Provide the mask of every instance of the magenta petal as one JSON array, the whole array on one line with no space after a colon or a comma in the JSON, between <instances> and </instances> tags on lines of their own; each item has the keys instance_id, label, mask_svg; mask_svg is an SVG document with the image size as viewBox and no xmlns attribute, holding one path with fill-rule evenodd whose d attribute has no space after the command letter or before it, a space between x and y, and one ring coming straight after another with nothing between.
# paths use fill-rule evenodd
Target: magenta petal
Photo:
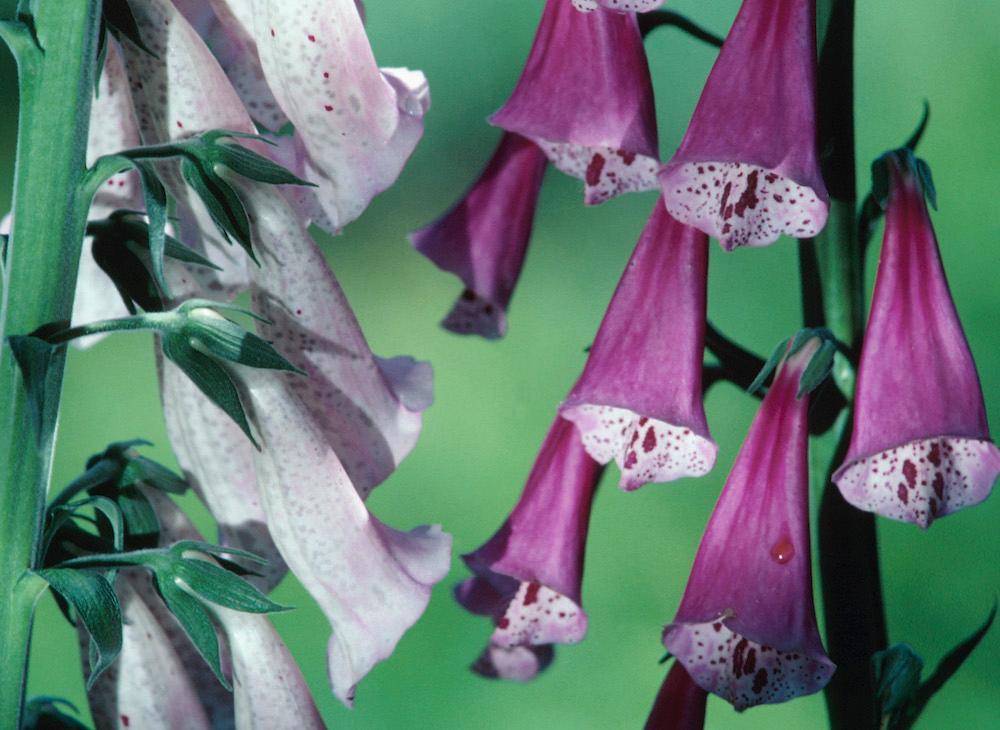
<instances>
[{"instance_id":1,"label":"magenta petal","mask_svg":"<svg viewBox=\"0 0 1000 730\"><path fill-rule=\"evenodd\" d=\"M653 94L646 58L635 15L600 10L585 14L577 12L567 0L548 0L526 66L509 101L489 119L492 124L534 140L560 170L586 181L585 202L594 205L624 192L657 188L658 148Z\"/></svg>"},{"instance_id":2,"label":"magenta petal","mask_svg":"<svg viewBox=\"0 0 1000 730\"><path fill-rule=\"evenodd\" d=\"M526 682L531 680L550 665L554 657L554 647L550 644L535 646L516 646L508 648L500 647L490 644L471 667L473 672L487 678L503 679L520 682Z\"/></svg>"},{"instance_id":3,"label":"magenta petal","mask_svg":"<svg viewBox=\"0 0 1000 730\"><path fill-rule=\"evenodd\" d=\"M666 208L679 220L695 226L718 239L727 251L742 245L761 246L775 241L781 233L800 238L813 237L824 227L828 210L828 198L816 156L816 28L814 0L745 0L713 68L679 149L660 174Z\"/></svg>"},{"instance_id":4,"label":"magenta petal","mask_svg":"<svg viewBox=\"0 0 1000 730\"><path fill-rule=\"evenodd\" d=\"M605 464L613 458L622 470L621 487L630 491L647 482L661 482L707 473L714 466L717 448L708 431L703 405L701 382L703 360L708 254L707 237L696 229L676 221L658 201L641 236L606 313L581 376L560 408L563 417L575 422L590 456Z\"/></svg>"},{"instance_id":5,"label":"magenta petal","mask_svg":"<svg viewBox=\"0 0 1000 730\"><path fill-rule=\"evenodd\" d=\"M693 681L681 662L677 661L672 666L657 695L652 709L645 726L645 730L702 730L705 721L707 693Z\"/></svg>"},{"instance_id":6,"label":"magenta petal","mask_svg":"<svg viewBox=\"0 0 1000 730\"><path fill-rule=\"evenodd\" d=\"M705 531L682 601L673 623L664 628L663 642L699 685L729 701L739 710L758 704L779 702L818 691L828 682L835 668L824 651L816 624L812 595L808 514L808 397L796 399L799 377L818 344L815 339L783 363L754 420Z\"/></svg>"},{"instance_id":7,"label":"magenta petal","mask_svg":"<svg viewBox=\"0 0 1000 730\"><path fill-rule=\"evenodd\" d=\"M833 476L845 499L859 508L926 527L935 519L988 498L1000 469L1000 451L991 441L978 374L950 294L922 190L912 172L902 170L893 159L890 163L890 194L882 250L859 370L852 440L844 463Z\"/></svg>"},{"instance_id":8,"label":"magenta petal","mask_svg":"<svg viewBox=\"0 0 1000 730\"><path fill-rule=\"evenodd\" d=\"M476 577L462 584L456 592L456 598L467 608L476 613L492 615L496 624L490 645L506 648L556 643L577 643L586 633L587 620L581 605L581 587L585 542L591 504L602 470L580 445L572 423L557 417L546 437L518 504L500 530L483 546L463 558Z\"/></svg>"},{"instance_id":9,"label":"magenta petal","mask_svg":"<svg viewBox=\"0 0 1000 730\"><path fill-rule=\"evenodd\" d=\"M499 338L506 332L506 310L519 276L530 238L538 196L547 161L542 151L531 141L512 133L505 133L483 173L461 200L440 219L409 235L413 246L442 269L458 276L466 287L443 324L446 329L461 334L478 334L487 338Z\"/></svg>"}]
</instances>

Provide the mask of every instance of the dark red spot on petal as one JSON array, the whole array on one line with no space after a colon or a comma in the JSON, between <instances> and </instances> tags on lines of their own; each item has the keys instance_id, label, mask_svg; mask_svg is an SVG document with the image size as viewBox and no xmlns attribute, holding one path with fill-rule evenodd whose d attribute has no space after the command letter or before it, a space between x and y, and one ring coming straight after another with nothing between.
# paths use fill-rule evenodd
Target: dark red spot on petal
<instances>
[{"instance_id":1,"label":"dark red spot on petal","mask_svg":"<svg viewBox=\"0 0 1000 730\"><path fill-rule=\"evenodd\" d=\"M735 205L735 212L738 217L743 217L747 208L754 209L758 203L759 199L756 194L756 189L758 181L759 171L755 170L747 176L747 186L740 198Z\"/></svg>"},{"instance_id":2,"label":"dark red spot on petal","mask_svg":"<svg viewBox=\"0 0 1000 730\"><path fill-rule=\"evenodd\" d=\"M326 104L325 106L324 104L324 109L328 112L329 112L333 110L333 106L328 104Z\"/></svg>"},{"instance_id":3,"label":"dark red spot on petal","mask_svg":"<svg viewBox=\"0 0 1000 730\"><path fill-rule=\"evenodd\" d=\"M310 33L307 37L310 42L316 42L316 38L315 35L311 34Z\"/></svg>"},{"instance_id":4,"label":"dark red spot on petal","mask_svg":"<svg viewBox=\"0 0 1000 730\"><path fill-rule=\"evenodd\" d=\"M940 447L938 442L933 442L927 456L929 462L935 466L939 466L941 463Z\"/></svg>"},{"instance_id":5,"label":"dark red spot on petal","mask_svg":"<svg viewBox=\"0 0 1000 730\"><path fill-rule=\"evenodd\" d=\"M499 620L497 624L498 628L502 629L506 629L509 625L509 621L505 616Z\"/></svg>"},{"instance_id":6,"label":"dark red spot on petal","mask_svg":"<svg viewBox=\"0 0 1000 730\"><path fill-rule=\"evenodd\" d=\"M768 677L767 671L762 667L754 676L753 686L752 689L756 694L760 694L767 683Z\"/></svg>"},{"instance_id":7,"label":"dark red spot on petal","mask_svg":"<svg viewBox=\"0 0 1000 730\"><path fill-rule=\"evenodd\" d=\"M916 483L917 469L915 464L909 460L903 462L902 472L909 488L913 489Z\"/></svg>"},{"instance_id":8,"label":"dark red spot on petal","mask_svg":"<svg viewBox=\"0 0 1000 730\"><path fill-rule=\"evenodd\" d=\"M643 450L647 453L655 449L657 442L653 427L651 425L646 432L642 445Z\"/></svg>"},{"instance_id":9,"label":"dark red spot on petal","mask_svg":"<svg viewBox=\"0 0 1000 730\"><path fill-rule=\"evenodd\" d=\"M897 489L897 494L901 502L905 504L909 503L908 502L908 494L905 483L900 482Z\"/></svg>"},{"instance_id":10,"label":"dark red spot on petal","mask_svg":"<svg viewBox=\"0 0 1000 730\"><path fill-rule=\"evenodd\" d=\"M538 594L541 586L538 582L534 582L529 583L525 593L523 604L526 606L533 604L538 600Z\"/></svg>"},{"instance_id":11,"label":"dark red spot on petal","mask_svg":"<svg viewBox=\"0 0 1000 730\"><path fill-rule=\"evenodd\" d=\"M129 727L130 723L130 719L127 715L123 714L119 716L122 723L125 727Z\"/></svg>"},{"instance_id":12,"label":"dark red spot on petal","mask_svg":"<svg viewBox=\"0 0 1000 730\"><path fill-rule=\"evenodd\" d=\"M935 493L939 499L944 499L944 478L942 473L937 472L933 480L932 485Z\"/></svg>"},{"instance_id":13,"label":"dark red spot on petal","mask_svg":"<svg viewBox=\"0 0 1000 730\"><path fill-rule=\"evenodd\" d=\"M585 172L585 181L587 185L596 186L600 180L600 176L605 164L605 158L599 154L594 154Z\"/></svg>"}]
</instances>

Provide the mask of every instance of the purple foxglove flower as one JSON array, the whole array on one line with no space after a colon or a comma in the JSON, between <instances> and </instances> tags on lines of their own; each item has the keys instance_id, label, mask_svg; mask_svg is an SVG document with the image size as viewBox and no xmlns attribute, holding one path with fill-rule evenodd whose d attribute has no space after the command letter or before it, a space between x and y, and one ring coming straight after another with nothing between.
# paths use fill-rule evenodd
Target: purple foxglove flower
<instances>
[{"instance_id":1,"label":"purple foxglove flower","mask_svg":"<svg viewBox=\"0 0 1000 730\"><path fill-rule=\"evenodd\" d=\"M578 13L567 0L547 0L529 58L510 100L489 119L492 124L534 140L561 171L585 181L585 203L594 205L624 192L656 189L659 158L653 94L645 53L635 16L598 9L591 13Z\"/></svg>"},{"instance_id":2,"label":"purple foxglove flower","mask_svg":"<svg viewBox=\"0 0 1000 730\"><path fill-rule=\"evenodd\" d=\"M316 223L335 231L357 218L374 196L388 188L396 179L423 132L422 118L430 103L426 80L422 73L403 68L378 69L355 0L304 0L293 4L280 0L252 0L254 36L264 74L283 111L295 125L296 139L303 151L303 165L292 171L318 185L316 195L326 217Z\"/></svg>"},{"instance_id":3,"label":"purple foxglove flower","mask_svg":"<svg viewBox=\"0 0 1000 730\"><path fill-rule=\"evenodd\" d=\"M253 447L242 431L231 418L208 399L175 364L165 359L157 348L157 361L164 418L171 446L186 479L219 523L219 544L250 551L265 559L267 563L257 568L263 577L250 579L262 590L269 591L279 583L288 570L268 531L265 512L258 493L253 465Z\"/></svg>"},{"instance_id":4,"label":"purple foxglove flower","mask_svg":"<svg viewBox=\"0 0 1000 730\"><path fill-rule=\"evenodd\" d=\"M808 396L796 399L800 376L819 345L814 338L783 362L753 422L704 533L676 619L664 629L663 642L697 684L729 701L739 710L759 704L781 702L823 689L836 669L824 652L816 623L812 595L808 514Z\"/></svg>"},{"instance_id":5,"label":"purple foxglove flower","mask_svg":"<svg viewBox=\"0 0 1000 730\"><path fill-rule=\"evenodd\" d=\"M705 86L679 149L659 174L666 206L675 217L716 237L727 251L743 245L762 246L775 241L781 233L800 238L813 237L824 227L828 210L828 197L816 156L816 25L814 0L744 0Z\"/></svg>"},{"instance_id":6,"label":"purple foxglove flower","mask_svg":"<svg viewBox=\"0 0 1000 730\"><path fill-rule=\"evenodd\" d=\"M458 585L455 598L469 611L495 618L488 654L476 666L477 670L491 677L488 667L494 667L497 676L527 679L548 661L536 652L534 661L522 652L514 656L492 652L492 648L536 647L547 644L580 642L587 631L587 617L582 608L581 589L585 541L592 500L603 469L582 448L572 423L557 416L545 439L522 494L510 517L486 544L462 558L475 576Z\"/></svg>"},{"instance_id":7,"label":"purple foxglove flower","mask_svg":"<svg viewBox=\"0 0 1000 730\"><path fill-rule=\"evenodd\" d=\"M506 310L521 270L531 234L536 205L547 161L545 154L532 142L516 134L505 133L483 173L460 201L440 219L409 235L414 247L444 270L453 273L462 279L465 289L442 324L446 329L461 334L477 334L490 339L502 337L506 330Z\"/></svg>"},{"instance_id":8,"label":"purple foxglove flower","mask_svg":"<svg viewBox=\"0 0 1000 730\"><path fill-rule=\"evenodd\" d=\"M622 12L647 12L655 9L659 7L663 4L664 0L572 0L572 5L582 12L591 12L601 7Z\"/></svg>"},{"instance_id":9,"label":"purple foxglove flower","mask_svg":"<svg viewBox=\"0 0 1000 730\"><path fill-rule=\"evenodd\" d=\"M575 422L589 455L603 464L614 459L621 470L621 488L632 491L648 482L663 482L707 473L714 466L717 448L709 433L703 407L701 381L702 376L707 284L708 242L705 234L674 219L658 200L619 283L594 342L583 373L560 408L563 417Z\"/></svg>"},{"instance_id":10,"label":"purple foxglove flower","mask_svg":"<svg viewBox=\"0 0 1000 730\"><path fill-rule=\"evenodd\" d=\"M534 646L519 645L510 647L501 647L490 643L470 669L484 678L503 679L519 682L528 682L549 666L554 658L554 648L552 644L545 644Z\"/></svg>"},{"instance_id":11,"label":"purple foxglove flower","mask_svg":"<svg viewBox=\"0 0 1000 730\"><path fill-rule=\"evenodd\" d=\"M887 154L890 185L883 244L858 375L852 439L845 461L833 476L845 499L861 509L927 527L933 520L986 499L1000 471L1000 451L991 441L978 374L949 291L922 185L909 165Z\"/></svg>"},{"instance_id":12,"label":"purple foxglove flower","mask_svg":"<svg viewBox=\"0 0 1000 730\"><path fill-rule=\"evenodd\" d=\"M645 730L702 730L705 721L707 693L693 681L679 660L673 664L655 699L654 704L645 726Z\"/></svg>"}]
</instances>

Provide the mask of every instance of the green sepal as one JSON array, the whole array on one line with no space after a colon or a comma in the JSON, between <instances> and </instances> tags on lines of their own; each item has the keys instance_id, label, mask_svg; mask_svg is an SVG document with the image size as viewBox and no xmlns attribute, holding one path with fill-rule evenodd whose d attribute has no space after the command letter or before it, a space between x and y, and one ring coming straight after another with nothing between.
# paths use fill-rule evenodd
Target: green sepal
<instances>
[{"instance_id":1,"label":"green sepal","mask_svg":"<svg viewBox=\"0 0 1000 730\"><path fill-rule=\"evenodd\" d=\"M787 338L777 345L753 381L747 389L748 393L753 394L760 390L773 372L784 355L788 347L789 339Z\"/></svg>"},{"instance_id":2,"label":"green sepal","mask_svg":"<svg viewBox=\"0 0 1000 730\"><path fill-rule=\"evenodd\" d=\"M872 663L877 695L883 715L894 713L911 701L919 688L921 675L925 661L907 644L901 643L875 653L872 657Z\"/></svg>"},{"instance_id":3,"label":"green sepal","mask_svg":"<svg viewBox=\"0 0 1000 730\"><path fill-rule=\"evenodd\" d=\"M217 632L207 611L198 600L173 583L156 581L156 588L164 603L180 624L198 652L208 665L218 680L228 691L233 690L222 669Z\"/></svg>"},{"instance_id":4,"label":"green sepal","mask_svg":"<svg viewBox=\"0 0 1000 730\"><path fill-rule=\"evenodd\" d=\"M132 44L154 58L158 58L157 54L150 49L144 42L136 20L132 12L127 0L103 0L103 29L110 33L120 41L127 38Z\"/></svg>"},{"instance_id":5,"label":"green sepal","mask_svg":"<svg viewBox=\"0 0 1000 730\"><path fill-rule=\"evenodd\" d=\"M257 368L281 370L302 373L268 343L264 340L228 319L214 313L207 315L201 313L211 311L206 308L195 308L188 316L185 328L194 346L201 346L211 354L224 360Z\"/></svg>"},{"instance_id":6,"label":"green sepal","mask_svg":"<svg viewBox=\"0 0 1000 730\"><path fill-rule=\"evenodd\" d=\"M72 716L61 711L58 705L62 705L79 715L79 709L71 702L64 698L49 696L37 696L29 699L25 704L20 730L88 730L87 726Z\"/></svg>"},{"instance_id":7,"label":"green sepal","mask_svg":"<svg viewBox=\"0 0 1000 730\"><path fill-rule=\"evenodd\" d=\"M224 165L234 172L250 179L260 182L279 185L286 184L315 187L314 184L300 178L284 167L257 153L239 144L227 143L218 143L212 149L212 155L217 162Z\"/></svg>"},{"instance_id":8,"label":"green sepal","mask_svg":"<svg viewBox=\"0 0 1000 730\"><path fill-rule=\"evenodd\" d=\"M129 537L137 539L146 544L155 544L159 534L160 526L154 509L148 500L136 486L128 486L118 490L114 497L120 507Z\"/></svg>"},{"instance_id":9,"label":"green sepal","mask_svg":"<svg viewBox=\"0 0 1000 730\"><path fill-rule=\"evenodd\" d=\"M114 662L120 652L122 643L122 618L120 606L113 587L102 574L69 568L45 568L35 572L42 578L74 608L91 639L91 671L87 684L88 691L102 672Z\"/></svg>"},{"instance_id":10,"label":"green sepal","mask_svg":"<svg viewBox=\"0 0 1000 730\"><path fill-rule=\"evenodd\" d=\"M144 203L149 222L147 238L153 277L160 290L168 299L171 295L164 271L164 257L166 245L167 203L167 195L165 187L157 175L153 163L137 161L133 163L139 175L142 187Z\"/></svg>"},{"instance_id":11,"label":"green sepal","mask_svg":"<svg viewBox=\"0 0 1000 730\"><path fill-rule=\"evenodd\" d=\"M181 161L181 174L185 181L195 192L204 204L219 231L227 241L235 239L254 262L258 263L252 245L250 222L244 205L234 188L220 177L202 161L196 162L188 158Z\"/></svg>"},{"instance_id":12,"label":"green sepal","mask_svg":"<svg viewBox=\"0 0 1000 730\"><path fill-rule=\"evenodd\" d=\"M53 363L61 354L58 347L54 347L41 337L32 335L17 335L8 337L8 343L21 372L29 402L31 423L38 447L45 446L39 442L44 434L52 432L47 426L55 417L52 406L58 400L57 385L53 380Z\"/></svg>"},{"instance_id":13,"label":"green sepal","mask_svg":"<svg viewBox=\"0 0 1000 730\"><path fill-rule=\"evenodd\" d=\"M118 487L132 485L141 482L154 487L162 491L178 495L186 492L188 485L184 479L166 467L146 457L136 454L129 457L118 481Z\"/></svg>"},{"instance_id":14,"label":"green sepal","mask_svg":"<svg viewBox=\"0 0 1000 730\"><path fill-rule=\"evenodd\" d=\"M835 355L839 347L835 340L823 338L818 350L813 355L799 379L799 386L796 397L800 398L814 391L828 378L832 371Z\"/></svg>"},{"instance_id":15,"label":"green sepal","mask_svg":"<svg viewBox=\"0 0 1000 730\"><path fill-rule=\"evenodd\" d=\"M238 611L253 613L281 612L291 608L273 602L253 585L221 567L205 560L185 558L183 554L186 550L175 545L170 550L179 558L171 564L170 580L181 580L193 592L206 601ZM162 574L158 571L158 581Z\"/></svg>"}]
</instances>

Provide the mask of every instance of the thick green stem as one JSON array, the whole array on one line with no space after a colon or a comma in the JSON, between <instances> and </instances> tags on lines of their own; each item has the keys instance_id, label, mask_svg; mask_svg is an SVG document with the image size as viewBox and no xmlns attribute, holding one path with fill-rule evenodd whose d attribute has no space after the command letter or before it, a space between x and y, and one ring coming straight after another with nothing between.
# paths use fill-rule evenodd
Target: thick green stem
<instances>
[{"instance_id":1,"label":"thick green stem","mask_svg":"<svg viewBox=\"0 0 1000 730\"><path fill-rule=\"evenodd\" d=\"M101 0L37 0L33 3L35 39L26 25L7 23L2 34L14 51L19 70L20 108L14 199L14 226L4 266L0 310L0 514L3 518L3 542L0 551L0 718L5 727L18 727L22 705L33 608L37 592L29 578L22 579L36 561L46 493L50 476L58 398L64 359L59 353L52 362L50 399L44 405L45 416L36 428L22 377L6 338L29 333L45 323L70 320L78 262L86 221L86 205L78 190L85 171L85 156L90 106L94 85L94 64Z\"/></svg>"},{"instance_id":2,"label":"thick green stem","mask_svg":"<svg viewBox=\"0 0 1000 730\"><path fill-rule=\"evenodd\" d=\"M820 39L819 86L819 141L824 177L832 199L828 223L821 235L802 246L803 293L807 317L815 319L821 311L824 323L849 349L850 359L856 363L863 335L864 313L863 261L857 232L854 130L853 65L854 0L817 0ZM874 690L870 664L871 655L886 645L886 631L874 516L848 505L829 476L845 455L851 429L844 428L825 479L819 517L819 558L828 650L838 669L825 692L831 727L837 730L876 730L879 726L879 709ZM853 370L845 360L835 371L834 376L845 393L853 392Z\"/></svg>"}]
</instances>

